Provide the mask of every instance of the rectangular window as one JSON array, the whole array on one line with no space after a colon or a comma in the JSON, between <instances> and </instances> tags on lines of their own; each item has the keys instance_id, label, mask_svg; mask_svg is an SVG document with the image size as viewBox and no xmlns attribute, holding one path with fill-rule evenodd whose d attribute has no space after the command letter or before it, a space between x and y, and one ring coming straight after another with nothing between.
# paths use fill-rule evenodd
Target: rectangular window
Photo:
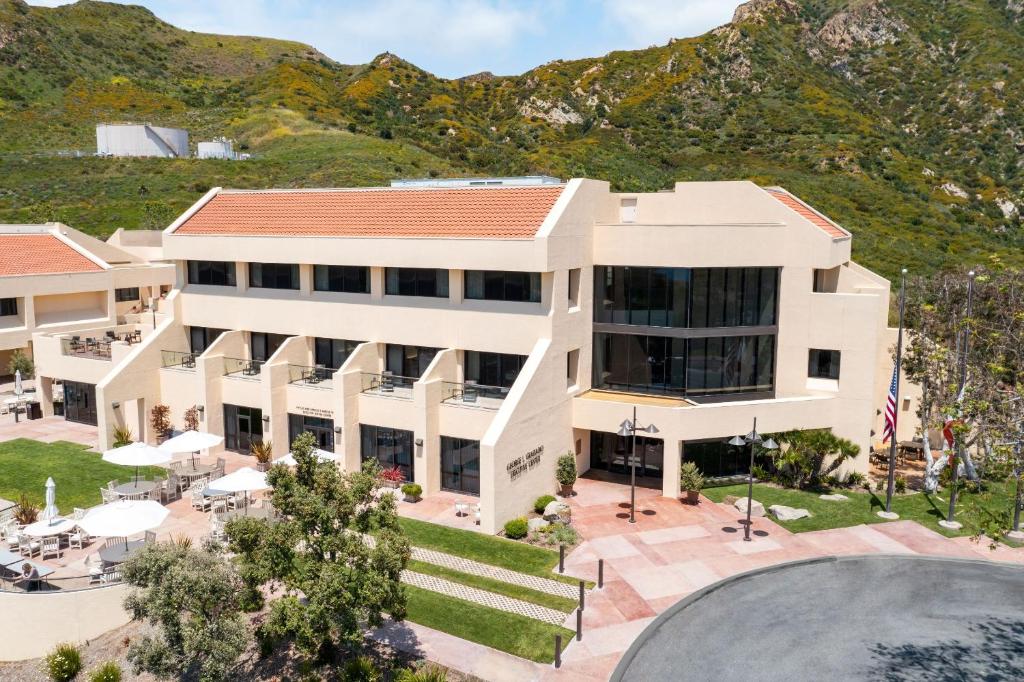
<instances>
[{"instance_id":1,"label":"rectangular window","mask_svg":"<svg viewBox=\"0 0 1024 682\"><path fill-rule=\"evenodd\" d=\"M236 286L236 267L234 262L212 261L187 261L188 284L224 286Z\"/></svg>"},{"instance_id":2,"label":"rectangular window","mask_svg":"<svg viewBox=\"0 0 1024 682\"><path fill-rule=\"evenodd\" d=\"M196 355L203 353L209 346L213 344L216 340L225 330L195 326L189 327L189 335L191 347L191 352Z\"/></svg>"},{"instance_id":3,"label":"rectangular window","mask_svg":"<svg viewBox=\"0 0 1024 682\"><path fill-rule=\"evenodd\" d=\"M280 347L281 345L290 336L286 335L256 332L250 332L250 347L251 359L263 362L267 361Z\"/></svg>"},{"instance_id":4,"label":"rectangular window","mask_svg":"<svg viewBox=\"0 0 1024 682\"><path fill-rule=\"evenodd\" d=\"M413 454L414 440L412 431L370 425L360 424L360 453L362 462L373 460L377 462L382 468L389 469L396 467L400 469L407 481L413 481Z\"/></svg>"},{"instance_id":5,"label":"rectangular window","mask_svg":"<svg viewBox=\"0 0 1024 682\"><path fill-rule=\"evenodd\" d=\"M362 341L322 338L315 338L314 351L315 364L334 370L338 370L348 357Z\"/></svg>"},{"instance_id":6,"label":"rectangular window","mask_svg":"<svg viewBox=\"0 0 1024 682\"><path fill-rule=\"evenodd\" d=\"M472 300L489 300L527 302L541 302L541 273L530 272L467 270L464 274L465 298Z\"/></svg>"},{"instance_id":7,"label":"rectangular window","mask_svg":"<svg viewBox=\"0 0 1024 682\"><path fill-rule=\"evenodd\" d=\"M466 381L471 381L486 386L509 388L513 385L527 357L521 355L466 351L464 374Z\"/></svg>"},{"instance_id":8,"label":"rectangular window","mask_svg":"<svg viewBox=\"0 0 1024 682\"><path fill-rule=\"evenodd\" d=\"M578 349L567 352L567 387L571 388L578 385L579 367L579 362L580 350Z\"/></svg>"},{"instance_id":9,"label":"rectangular window","mask_svg":"<svg viewBox=\"0 0 1024 682\"><path fill-rule=\"evenodd\" d=\"M441 436L441 488L445 490L477 496L480 490L480 445L479 441L470 440L445 436Z\"/></svg>"},{"instance_id":10,"label":"rectangular window","mask_svg":"<svg viewBox=\"0 0 1024 682\"><path fill-rule=\"evenodd\" d=\"M313 434L317 441L317 448L329 452L334 452L334 423L333 419L324 418L288 413L289 429L289 444L293 443L298 436L305 432Z\"/></svg>"},{"instance_id":11,"label":"rectangular window","mask_svg":"<svg viewBox=\"0 0 1024 682\"><path fill-rule=\"evenodd\" d=\"M224 445L226 449L245 454L249 454L251 444L262 442L263 430L262 409L243 406L239 406L224 403Z\"/></svg>"},{"instance_id":12,"label":"rectangular window","mask_svg":"<svg viewBox=\"0 0 1024 682\"><path fill-rule=\"evenodd\" d=\"M808 376L811 378L818 378L838 380L840 375L840 351L834 350L809 349L809 359Z\"/></svg>"},{"instance_id":13,"label":"rectangular window","mask_svg":"<svg viewBox=\"0 0 1024 682\"><path fill-rule=\"evenodd\" d=\"M385 294L393 295L449 298L449 274L447 270L443 269L411 268L385 268Z\"/></svg>"},{"instance_id":14,"label":"rectangular window","mask_svg":"<svg viewBox=\"0 0 1024 682\"><path fill-rule=\"evenodd\" d=\"M630 473L631 465L635 465L637 477L662 478L664 456L664 441L657 439L640 436L636 437L635 459L632 438L606 432L591 431L590 442L591 467L598 470L604 470L622 474Z\"/></svg>"},{"instance_id":15,"label":"rectangular window","mask_svg":"<svg viewBox=\"0 0 1024 682\"><path fill-rule=\"evenodd\" d=\"M410 346L395 344L386 344L386 361L385 368L394 375L412 378L419 378L428 367L436 354L441 349L428 347Z\"/></svg>"},{"instance_id":16,"label":"rectangular window","mask_svg":"<svg viewBox=\"0 0 1024 682\"><path fill-rule=\"evenodd\" d=\"M570 309L580 307L581 303L581 268L575 268L568 271L568 304Z\"/></svg>"},{"instance_id":17,"label":"rectangular window","mask_svg":"<svg viewBox=\"0 0 1024 682\"><path fill-rule=\"evenodd\" d=\"M17 298L0 298L0 316L13 316L18 314L18 302Z\"/></svg>"},{"instance_id":18,"label":"rectangular window","mask_svg":"<svg viewBox=\"0 0 1024 682\"><path fill-rule=\"evenodd\" d=\"M138 287L132 287L130 288L119 288L115 289L115 302L125 302L140 301L140 293Z\"/></svg>"},{"instance_id":19,"label":"rectangular window","mask_svg":"<svg viewBox=\"0 0 1024 682\"><path fill-rule=\"evenodd\" d=\"M299 268L298 264L275 263L249 263L249 286L255 288L262 288L296 290L300 288Z\"/></svg>"},{"instance_id":20,"label":"rectangular window","mask_svg":"<svg viewBox=\"0 0 1024 682\"><path fill-rule=\"evenodd\" d=\"M361 266L314 265L314 291L322 291L352 293L370 293L370 282L369 267Z\"/></svg>"},{"instance_id":21,"label":"rectangular window","mask_svg":"<svg viewBox=\"0 0 1024 682\"><path fill-rule=\"evenodd\" d=\"M637 198L622 198L620 201L620 223L632 223L636 221L637 209Z\"/></svg>"},{"instance_id":22,"label":"rectangular window","mask_svg":"<svg viewBox=\"0 0 1024 682\"><path fill-rule=\"evenodd\" d=\"M692 461L706 478L716 478L743 475L749 473L749 450L744 447L733 446L727 443L728 438L724 437L715 440L685 442L682 447L682 461ZM758 454L755 458L755 464L767 469L771 467L771 456L767 454Z\"/></svg>"}]
</instances>

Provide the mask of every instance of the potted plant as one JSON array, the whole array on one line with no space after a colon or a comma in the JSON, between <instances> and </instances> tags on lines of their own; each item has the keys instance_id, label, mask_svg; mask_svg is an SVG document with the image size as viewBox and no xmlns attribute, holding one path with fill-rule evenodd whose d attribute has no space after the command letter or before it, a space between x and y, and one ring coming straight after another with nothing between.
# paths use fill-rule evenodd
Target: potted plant
<instances>
[{"instance_id":1,"label":"potted plant","mask_svg":"<svg viewBox=\"0 0 1024 682\"><path fill-rule=\"evenodd\" d=\"M381 472L380 476L385 486L389 488L396 489L401 485L404 480L404 475L399 467L396 466L389 469L385 469Z\"/></svg>"},{"instance_id":2,"label":"potted plant","mask_svg":"<svg viewBox=\"0 0 1024 682\"><path fill-rule=\"evenodd\" d=\"M260 472L269 470L271 461L273 454L273 447L271 441L253 441L250 445L250 452L255 458L258 464L257 468Z\"/></svg>"},{"instance_id":3,"label":"potted plant","mask_svg":"<svg viewBox=\"0 0 1024 682\"><path fill-rule=\"evenodd\" d=\"M576 464L575 456L572 452L568 452L558 458L556 472L556 479L560 485L561 489L560 493L562 497L570 497L573 492L573 487L578 475Z\"/></svg>"},{"instance_id":4,"label":"potted plant","mask_svg":"<svg viewBox=\"0 0 1024 682\"><path fill-rule=\"evenodd\" d=\"M686 503L695 505L699 503L699 493L704 485L704 478L702 474L695 463L691 461L687 461L682 464L680 476L681 489L685 492L685 499Z\"/></svg>"},{"instance_id":5,"label":"potted plant","mask_svg":"<svg viewBox=\"0 0 1024 682\"><path fill-rule=\"evenodd\" d=\"M113 447L120 447L132 444L134 436L130 428L126 426L124 427L115 426L113 430Z\"/></svg>"},{"instance_id":6,"label":"potted plant","mask_svg":"<svg viewBox=\"0 0 1024 682\"><path fill-rule=\"evenodd\" d=\"M39 508L31 502L30 498L26 495L22 494L16 507L14 513L15 520L22 526L28 525L36 522L38 518Z\"/></svg>"},{"instance_id":7,"label":"potted plant","mask_svg":"<svg viewBox=\"0 0 1024 682\"><path fill-rule=\"evenodd\" d=\"M170 409L167 405L161 404L157 404L152 407L150 414L150 424L156 435L158 443L163 442L172 433L172 426L170 418Z\"/></svg>"},{"instance_id":8,"label":"potted plant","mask_svg":"<svg viewBox=\"0 0 1024 682\"><path fill-rule=\"evenodd\" d=\"M418 484L410 482L411 483L406 483L401 486L401 491L404 493L404 501L414 503L420 501L422 492L422 487Z\"/></svg>"}]
</instances>

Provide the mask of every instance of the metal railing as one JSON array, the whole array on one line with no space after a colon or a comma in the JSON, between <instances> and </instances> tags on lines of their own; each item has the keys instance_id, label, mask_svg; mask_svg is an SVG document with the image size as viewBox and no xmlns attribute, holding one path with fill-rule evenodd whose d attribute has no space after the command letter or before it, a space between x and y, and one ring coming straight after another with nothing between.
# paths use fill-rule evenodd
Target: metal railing
<instances>
[{"instance_id":1,"label":"metal railing","mask_svg":"<svg viewBox=\"0 0 1024 682\"><path fill-rule=\"evenodd\" d=\"M404 399L411 400L413 386L419 378L394 375L388 372L378 374L374 373L362 373L362 393L394 397Z\"/></svg>"},{"instance_id":2,"label":"metal railing","mask_svg":"<svg viewBox=\"0 0 1024 682\"><path fill-rule=\"evenodd\" d=\"M224 357L224 376L237 376L245 378L258 378L264 361L241 358L236 358Z\"/></svg>"},{"instance_id":3,"label":"metal railing","mask_svg":"<svg viewBox=\"0 0 1024 682\"><path fill-rule=\"evenodd\" d=\"M288 367L289 373L288 384L299 384L309 386L319 386L330 380L332 375L335 370L322 365L312 366L308 366L289 364Z\"/></svg>"},{"instance_id":4,"label":"metal railing","mask_svg":"<svg viewBox=\"0 0 1024 682\"><path fill-rule=\"evenodd\" d=\"M196 368L196 353L179 351L161 350L161 368L177 368L191 370Z\"/></svg>"},{"instance_id":5,"label":"metal railing","mask_svg":"<svg viewBox=\"0 0 1024 682\"><path fill-rule=\"evenodd\" d=\"M505 387L490 386L477 384L473 382L442 382L442 395L441 402L445 404L470 406L485 409L499 409L502 401L507 397L509 389Z\"/></svg>"}]
</instances>

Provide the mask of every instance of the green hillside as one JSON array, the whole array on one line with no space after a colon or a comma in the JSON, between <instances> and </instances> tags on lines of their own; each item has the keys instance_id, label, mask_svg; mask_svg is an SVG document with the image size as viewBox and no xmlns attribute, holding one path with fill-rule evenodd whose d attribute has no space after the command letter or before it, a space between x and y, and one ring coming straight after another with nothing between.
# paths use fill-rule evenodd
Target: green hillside
<instances>
[{"instance_id":1,"label":"green hillside","mask_svg":"<svg viewBox=\"0 0 1024 682\"><path fill-rule=\"evenodd\" d=\"M888 276L905 263L916 270L986 260L993 254L1024 264L1024 236L1018 207L1024 208L1022 73L1024 69L1024 4L1017 0L755 0L739 8L732 23L698 37L591 59L551 62L516 77L485 74L454 80L439 79L392 54L380 55L368 65L341 65L303 44L268 39L206 35L179 30L142 8L86 1L53 9L30 7L19 0L0 1L0 221L59 219L101 236L118 228L161 227L209 187L311 186L382 183L395 176L540 173L608 179L616 189L651 190L669 187L675 180L740 178L785 185L855 232L855 257ZM56 150L93 151L96 121L145 121L188 128L193 142L224 134L255 156L246 162L135 160L56 157Z\"/></svg>"}]
</instances>

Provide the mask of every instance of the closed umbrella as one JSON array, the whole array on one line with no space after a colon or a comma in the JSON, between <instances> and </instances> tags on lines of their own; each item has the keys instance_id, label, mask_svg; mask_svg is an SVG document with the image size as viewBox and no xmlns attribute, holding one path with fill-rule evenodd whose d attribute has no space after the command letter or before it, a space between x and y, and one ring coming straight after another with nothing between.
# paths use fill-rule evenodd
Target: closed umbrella
<instances>
[{"instance_id":1,"label":"closed umbrella","mask_svg":"<svg viewBox=\"0 0 1024 682\"><path fill-rule=\"evenodd\" d=\"M93 508L78 522L78 526L91 536L102 537L124 537L127 549L127 537L153 529L162 524L169 514L169 510L157 502L149 500L131 500L124 499Z\"/></svg>"},{"instance_id":2,"label":"closed umbrella","mask_svg":"<svg viewBox=\"0 0 1024 682\"><path fill-rule=\"evenodd\" d=\"M169 462L172 454L165 450L140 442L130 443L130 444L105 451L102 455L102 460L115 464L135 467L135 479L138 483L140 466L160 465Z\"/></svg>"},{"instance_id":3,"label":"closed umbrella","mask_svg":"<svg viewBox=\"0 0 1024 682\"><path fill-rule=\"evenodd\" d=\"M316 458L322 461L333 462L338 462L341 457L335 453L319 449L315 449L313 452ZM292 452L273 461L276 464L283 464L287 466L296 466L297 463Z\"/></svg>"},{"instance_id":4,"label":"closed umbrella","mask_svg":"<svg viewBox=\"0 0 1024 682\"><path fill-rule=\"evenodd\" d=\"M246 507L248 507L248 492L268 489L270 486L267 480L265 472L261 472L249 467L243 467L230 474L212 481L208 485L208 490L227 493L246 492Z\"/></svg>"},{"instance_id":5,"label":"closed umbrella","mask_svg":"<svg viewBox=\"0 0 1024 682\"><path fill-rule=\"evenodd\" d=\"M160 445L159 448L173 454L192 453L193 466L195 463L196 455L201 450L217 446L223 442L223 437L214 434L192 430L188 430L169 439Z\"/></svg>"},{"instance_id":6,"label":"closed umbrella","mask_svg":"<svg viewBox=\"0 0 1024 682\"><path fill-rule=\"evenodd\" d=\"M16 370L15 375L15 381L14 394L20 396L24 393L22 375L20 370Z\"/></svg>"},{"instance_id":7,"label":"closed umbrella","mask_svg":"<svg viewBox=\"0 0 1024 682\"><path fill-rule=\"evenodd\" d=\"M55 505L55 489L56 485L52 477L48 477L45 486L45 506L40 515L42 520L51 521L59 517L59 511Z\"/></svg>"}]
</instances>

